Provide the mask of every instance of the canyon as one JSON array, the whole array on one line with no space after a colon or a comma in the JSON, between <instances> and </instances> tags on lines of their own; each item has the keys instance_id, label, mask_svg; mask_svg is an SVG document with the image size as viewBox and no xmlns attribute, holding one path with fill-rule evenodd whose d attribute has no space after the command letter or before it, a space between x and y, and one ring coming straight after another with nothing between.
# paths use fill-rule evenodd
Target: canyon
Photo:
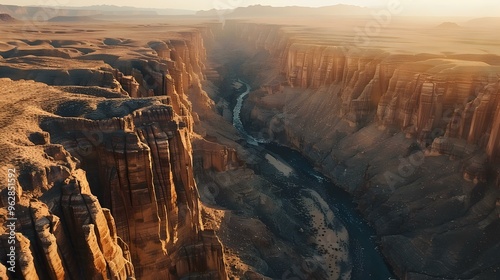
<instances>
[{"instance_id":1,"label":"canyon","mask_svg":"<svg viewBox=\"0 0 500 280\"><path fill-rule=\"evenodd\" d=\"M104 22L75 17L73 22L47 22L41 25L10 20L0 26L1 181L9 183L8 170L16 169L15 212L9 210L10 189L1 189L0 279L388 279L497 279L500 274L500 57L494 24L478 31L477 20L457 25L435 23L423 24L397 19L378 34L356 34L356 28L369 20L354 9L354 17L305 16L292 22L287 17L249 17L236 13L223 22L209 15L161 19L130 18L136 22ZM16 250L15 272L8 271L12 233ZM13 214L17 220L13 231L6 226Z\"/></svg>"},{"instance_id":2,"label":"canyon","mask_svg":"<svg viewBox=\"0 0 500 280\"><path fill-rule=\"evenodd\" d=\"M58 39L45 40L15 39L3 46L2 57L3 129L2 150L4 167L11 166L19 172L16 190L16 245L21 253L14 277L21 279L144 279L180 279L187 276L203 279L225 279L226 275L221 244L213 230L204 230L201 218L199 195L193 173L193 124L196 116L186 96L187 88L200 87L205 52L200 31L186 26L185 30L167 32L166 41L135 42L112 39L80 41L73 40L73 31L61 32ZM227 164L222 157L214 157L213 164L225 169ZM8 234L2 236L2 248L7 248ZM224 152L223 147L206 147L219 152ZM2 278L7 278L5 265Z\"/></svg>"},{"instance_id":3,"label":"canyon","mask_svg":"<svg viewBox=\"0 0 500 280\"><path fill-rule=\"evenodd\" d=\"M398 49L389 43L390 51L330 45L313 36L301 38L302 32L271 25L238 23L230 37L237 36L244 42L252 44L253 51L246 51L248 59L253 65L242 70L253 83L264 85L248 98L243 109L243 122L252 132L254 137L269 139L298 150L313 162L338 185L354 195L361 211L380 236L382 251L397 274L410 279L440 279L445 278L492 279L498 276L498 265L492 256L498 254L498 197L499 167L497 130L500 126L498 122L500 81L497 55L448 55L428 53L403 54L407 49ZM419 38L413 38L412 50L419 50ZM252 69L267 69L260 76ZM265 56L267 63L258 56Z\"/></svg>"}]
</instances>

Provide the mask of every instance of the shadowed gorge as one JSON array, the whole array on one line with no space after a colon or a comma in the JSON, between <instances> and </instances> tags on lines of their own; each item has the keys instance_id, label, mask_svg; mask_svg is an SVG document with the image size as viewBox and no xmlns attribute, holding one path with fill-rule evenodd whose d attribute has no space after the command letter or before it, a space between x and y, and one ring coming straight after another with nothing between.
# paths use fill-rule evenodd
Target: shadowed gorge
<instances>
[{"instance_id":1,"label":"shadowed gorge","mask_svg":"<svg viewBox=\"0 0 500 280\"><path fill-rule=\"evenodd\" d=\"M0 6L0 21L0 145L2 186L0 204L0 279L343 279L496 279L500 277L500 60L497 19L454 19L390 17L380 22L382 12L343 4L322 9L253 7L236 9L232 14L208 11L192 15L163 17L147 9L106 11L106 7L63 9L41 24L25 20L44 8ZM359 29L375 21L381 27L375 32Z\"/></svg>"},{"instance_id":2,"label":"shadowed gorge","mask_svg":"<svg viewBox=\"0 0 500 280\"><path fill-rule=\"evenodd\" d=\"M499 104L499 70L494 57L478 55L448 57L430 54L402 55L377 50L355 49L310 42L310 39L294 39L294 32L271 25L235 23L232 36L239 36L243 42L254 44L246 54L251 63L265 65L258 68L268 70L261 77L250 67L243 68L242 73L252 73L247 77L264 86L249 96L243 109L243 120L257 138L267 138L297 149L313 161L340 186L354 194L361 210L382 237L382 250L398 274L417 279L421 277L477 277L483 279L496 274L498 263L489 258L490 254L498 254L498 142L497 135ZM456 244L477 244L471 247Z\"/></svg>"}]
</instances>

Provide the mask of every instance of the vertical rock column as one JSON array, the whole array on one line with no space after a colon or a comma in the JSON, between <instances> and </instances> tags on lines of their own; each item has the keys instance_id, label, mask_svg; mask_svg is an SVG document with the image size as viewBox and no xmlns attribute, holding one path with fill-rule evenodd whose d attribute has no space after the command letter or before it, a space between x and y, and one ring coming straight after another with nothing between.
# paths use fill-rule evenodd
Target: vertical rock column
<instances>
[{"instance_id":1,"label":"vertical rock column","mask_svg":"<svg viewBox=\"0 0 500 280\"><path fill-rule=\"evenodd\" d=\"M165 256L164 245L159 236L166 236L166 225L160 225L160 217L157 204L155 188L153 184L152 161L149 146L140 141L138 135L132 132L122 132L118 131L110 135L104 147L100 147L101 152L100 163L100 172L101 186L105 186L111 202L110 208L116 221L117 233L130 246L130 250L137 276L141 278L153 274L163 277L167 277L167 260Z\"/></svg>"},{"instance_id":2,"label":"vertical rock column","mask_svg":"<svg viewBox=\"0 0 500 280\"><path fill-rule=\"evenodd\" d=\"M493 121L491 134L489 140L487 147L487 153L491 161L498 161L498 160L500 156L500 102L496 110L494 119Z\"/></svg>"},{"instance_id":3,"label":"vertical rock column","mask_svg":"<svg viewBox=\"0 0 500 280\"><path fill-rule=\"evenodd\" d=\"M129 261L125 260L122 256L126 255L119 246L109 246L118 243L118 238L114 229L109 227L113 222L105 213L102 209L96 197L87 193L91 190L83 182L76 180L70 180L67 185L63 187L61 201L62 212L70 234L76 241L79 261L81 261L80 267L84 266L84 273L88 279L126 279L131 274L132 266Z\"/></svg>"}]
</instances>

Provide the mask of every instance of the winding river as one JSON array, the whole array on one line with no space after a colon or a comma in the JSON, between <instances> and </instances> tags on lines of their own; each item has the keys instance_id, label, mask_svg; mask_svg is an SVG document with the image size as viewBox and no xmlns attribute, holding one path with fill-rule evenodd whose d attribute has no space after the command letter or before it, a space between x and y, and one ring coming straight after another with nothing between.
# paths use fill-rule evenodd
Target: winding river
<instances>
[{"instance_id":1,"label":"winding river","mask_svg":"<svg viewBox=\"0 0 500 280\"><path fill-rule=\"evenodd\" d=\"M286 147L260 139L256 139L247 133L240 118L241 109L244 101L251 90L250 86L242 80L237 80L246 89L239 95L233 113L233 124L244 137L249 144L262 148L266 154L265 158L274 168L266 168L260 172L266 179L281 189L280 197L294 203L305 212L309 218L311 227L320 230L314 237L316 244L321 245L319 257L326 265L325 269L329 273L329 279L349 279L358 280L379 279L383 280L395 278L378 249L374 230L370 227L357 210L351 195L335 185L327 178L315 170L312 164L298 152ZM305 279L308 277L296 277L288 279ZM342 268L347 262L349 269Z\"/></svg>"}]
</instances>

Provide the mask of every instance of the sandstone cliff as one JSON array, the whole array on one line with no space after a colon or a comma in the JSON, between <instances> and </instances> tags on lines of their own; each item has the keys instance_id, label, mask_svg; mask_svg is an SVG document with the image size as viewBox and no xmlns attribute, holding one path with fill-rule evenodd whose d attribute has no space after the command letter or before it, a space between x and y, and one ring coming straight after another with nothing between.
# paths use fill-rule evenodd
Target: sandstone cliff
<instances>
[{"instance_id":1,"label":"sandstone cliff","mask_svg":"<svg viewBox=\"0 0 500 280\"><path fill-rule=\"evenodd\" d=\"M486 151L491 161L498 162L497 150L498 146L496 127L500 126L495 120L500 99L500 65L490 64L491 56L471 56L460 59L451 59L429 54L411 55L394 54L374 49L349 48L341 45L316 44L302 40L294 40L280 26L234 23L226 30L233 36L237 36L246 41L254 43L256 49L266 49L279 63L279 71L284 74L290 86L310 89L329 88L330 95L342 104L337 114L354 126L376 121L382 125L393 126L418 139L432 141L438 137L463 139L469 144L479 146Z\"/></svg>"},{"instance_id":2,"label":"sandstone cliff","mask_svg":"<svg viewBox=\"0 0 500 280\"><path fill-rule=\"evenodd\" d=\"M84 171L80 169L78 160L72 156L60 145L50 143L48 133L30 132L38 127L37 120L43 110L40 106L44 98L34 97L34 92L42 92L50 94L56 98L62 94L39 84L22 82L18 83L2 79L2 89L8 102L14 102L12 109L27 119L24 123L12 122L13 115L6 111L2 117L2 122L7 122L5 128L17 131L2 139L2 143L8 147L3 154L6 167L16 168L16 204L13 212L17 220L15 229L16 235L16 272L8 276L20 279L63 279L67 278L126 279L135 275L128 247L116 233L115 222L109 211L101 206L97 198L92 194ZM7 221L2 228L2 258L7 257L9 240L12 229L6 229ZM8 208L7 188L2 190L2 207ZM26 95L19 95L16 86L22 86L26 91ZM12 216L9 211L2 211L3 221ZM19 101L25 98L31 99L28 103Z\"/></svg>"},{"instance_id":3,"label":"sandstone cliff","mask_svg":"<svg viewBox=\"0 0 500 280\"><path fill-rule=\"evenodd\" d=\"M272 139L298 149L316 164L340 186L354 194L361 210L382 238L382 251L399 276L411 279L422 279L426 277L462 277L480 279L498 276L498 238L493 237L498 231L499 218L498 197L498 107L500 103L500 67L492 55L446 55L429 53L413 54L407 50L401 51L367 48L331 43L335 39L307 34L298 27L235 22L226 23L224 31L217 31L218 40L240 37L240 75L258 89L247 100L242 116L246 125L256 137Z\"/></svg>"},{"instance_id":4,"label":"sandstone cliff","mask_svg":"<svg viewBox=\"0 0 500 280\"><path fill-rule=\"evenodd\" d=\"M197 115L193 115L188 93L192 90L200 91L206 55L200 31L185 27L181 32L170 33L167 39L151 41L132 33L137 40L133 44L123 39L106 39L100 42L90 36L88 41L61 40L19 41L18 46L2 53L0 76L13 79L3 79L0 86L5 98L3 104L10 107L2 116L2 123L16 132L1 139L8 149L2 149L3 165L18 169L16 216L20 218L16 224L17 240L16 275L6 271L9 229L2 227L2 275L22 279L154 279L227 279L222 246L214 231L203 229L198 191L194 178L191 140ZM222 152L228 158L214 161L213 165L221 168L235 160L235 153L222 146L202 146L199 151L206 154ZM7 208L7 188L2 189L2 210ZM13 80L33 80L51 85ZM1 210L4 221L8 216L6 211ZM23 119L14 121L14 114Z\"/></svg>"}]
</instances>

